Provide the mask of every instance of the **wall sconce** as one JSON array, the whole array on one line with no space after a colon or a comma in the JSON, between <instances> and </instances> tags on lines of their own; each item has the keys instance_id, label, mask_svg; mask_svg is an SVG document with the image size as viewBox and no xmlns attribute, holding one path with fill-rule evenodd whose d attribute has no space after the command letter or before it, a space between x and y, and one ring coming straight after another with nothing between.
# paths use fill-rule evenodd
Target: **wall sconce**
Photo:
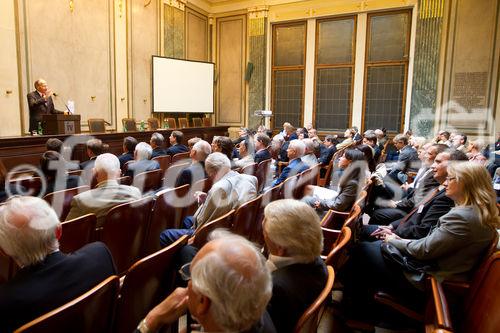
<instances>
[{"instance_id":1,"label":"wall sconce","mask_svg":"<svg viewBox=\"0 0 500 333\"><path fill-rule=\"evenodd\" d=\"M70 12L73 13L74 11L74 0L70 0L69 3Z\"/></svg>"},{"instance_id":2,"label":"wall sconce","mask_svg":"<svg viewBox=\"0 0 500 333\"><path fill-rule=\"evenodd\" d=\"M118 5L119 12L119 16L121 19L123 12L123 0L119 0Z\"/></svg>"},{"instance_id":3,"label":"wall sconce","mask_svg":"<svg viewBox=\"0 0 500 333\"><path fill-rule=\"evenodd\" d=\"M125 101L125 97L121 97L121 101L124 102Z\"/></svg>"},{"instance_id":4,"label":"wall sconce","mask_svg":"<svg viewBox=\"0 0 500 333\"><path fill-rule=\"evenodd\" d=\"M97 96L91 96L91 100L94 101L95 101L96 97Z\"/></svg>"}]
</instances>

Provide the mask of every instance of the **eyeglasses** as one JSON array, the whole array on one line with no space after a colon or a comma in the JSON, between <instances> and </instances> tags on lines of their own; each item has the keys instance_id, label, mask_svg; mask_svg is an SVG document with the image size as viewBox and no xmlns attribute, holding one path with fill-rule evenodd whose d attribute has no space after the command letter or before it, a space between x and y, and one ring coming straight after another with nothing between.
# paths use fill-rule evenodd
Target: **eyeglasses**
<instances>
[{"instance_id":1,"label":"eyeglasses","mask_svg":"<svg viewBox=\"0 0 500 333\"><path fill-rule=\"evenodd\" d=\"M191 280L191 273L190 268L191 262L184 264L179 270L178 272L183 281L187 281Z\"/></svg>"},{"instance_id":2,"label":"eyeglasses","mask_svg":"<svg viewBox=\"0 0 500 333\"><path fill-rule=\"evenodd\" d=\"M446 181L450 182L451 180L455 180L458 178L456 177L446 177Z\"/></svg>"}]
</instances>

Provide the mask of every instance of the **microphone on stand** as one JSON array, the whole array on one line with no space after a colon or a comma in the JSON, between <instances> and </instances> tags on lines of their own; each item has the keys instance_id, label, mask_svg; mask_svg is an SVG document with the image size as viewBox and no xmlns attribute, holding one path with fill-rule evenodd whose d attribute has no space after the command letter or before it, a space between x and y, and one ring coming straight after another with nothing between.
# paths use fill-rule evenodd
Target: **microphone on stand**
<instances>
[{"instance_id":1,"label":"microphone on stand","mask_svg":"<svg viewBox=\"0 0 500 333\"><path fill-rule=\"evenodd\" d=\"M71 113L72 115L72 113L68 106L64 101L63 99L63 103L70 115ZM55 97L61 96L60 95L54 92L51 94Z\"/></svg>"}]
</instances>

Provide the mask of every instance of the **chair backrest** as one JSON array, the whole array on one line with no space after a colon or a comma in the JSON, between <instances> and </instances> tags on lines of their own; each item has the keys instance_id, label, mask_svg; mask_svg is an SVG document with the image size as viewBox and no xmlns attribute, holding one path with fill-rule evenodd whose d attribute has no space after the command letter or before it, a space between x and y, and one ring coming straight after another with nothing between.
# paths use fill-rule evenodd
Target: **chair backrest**
<instances>
[{"instance_id":1,"label":"chair backrest","mask_svg":"<svg viewBox=\"0 0 500 333\"><path fill-rule=\"evenodd\" d=\"M28 192L26 195L36 196L40 193L42 186L42 179L39 177L28 177L24 178L18 178L11 180L10 179L10 184L16 186L17 184L20 185L25 188Z\"/></svg>"},{"instance_id":2,"label":"chair backrest","mask_svg":"<svg viewBox=\"0 0 500 333\"><path fill-rule=\"evenodd\" d=\"M282 187L281 188L280 198L283 199L293 199L299 176L299 174L296 174L296 175L288 177L283 183Z\"/></svg>"},{"instance_id":3,"label":"chair backrest","mask_svg":"<svg viewBox=\"0 0 500 333\"><path fill-rule=\"evenodd\" d=\"M118 272L124 272L128 267L142 256L143 250L143 245L149 226L150 216L153 204L153 197L149 196L138 200L127 203L121 204L110 209L107 214L100 235L100 240L107 245L113 257Z\"/></svg>"},{"instance_id":4,"label":"chair backrest","mask_svg":"<svg viewBox=\"0 0 500 333\"><path fill-rule=\"evenodd\" d=\"M348 217L343 226L347 226L348 227L353 231L358 229L357 226L358 221L359 223L359 218L361 214L361 207L356 204L355 204L352 209Z\"/></svg>"},{"instance_id":5,"label":"chair backrest","mask_svg":"<svg viewBox=\"0 0 500 333\"><path fill-rule=\"evenodd\" d=\"M211 127L212 125L211 118L207 117L204 117L203 120L203 126L206 127Z\"/></svg>"},{"instance_id":6,"label":"chair backrest","mask_svg":"<svg viewBox=\"0 0 500 333\"><path fill-rule=\"evenodd\" d=\"M189 124L187 118L178 118L179 126L179 128L188 128L189 126Z\"/></svg>"},{"instance_id":7,"label":"chair backrest","mask_svg":"<svg viewBox=\"0 0 500 333\"><path fill-rule=\"evenodd\" d=\"M358 199L355 201L355 205L357 205L363 210L366 204L367 195L367 191L366 190L362 190L359 195Z\"/></svg>"},{"instance_id":8,"label":"chair backrest","mask_svg":"<svg viewBox=\"0 0 500 333\"><path fill-rule=\"evenodd\" d=\"M240 235L250 240L255 235L256 231L259 227L257 224L257 216L258 210L261 204L262 194L254 199L251 200L243 204L237 208L233 217L232 232Z\"/></svg>"},{"instance_id":9,"label":"chair backrest","mask_svg":"<svg viewBox=\"0 0 500 333\"><path fill-rule=\"evenodd\" d=\"M220 217L204 224L198 228L193 236L193 240L192 245L199 249L207 242L209 233L218 228L223 228L230 229L232 225L232 220L235 210L231 210L231 211Z\"/></svg>"},{"instance_id":10,"label":"chair backrest","mask_svg":"<svg viewBox=\"0 0 500 333\"><path fill-rule=\"evenodd\" d=\"M153 170L140 173L134 176L133 182L133 186L134 186L142 190L142 193L147 193L153 190L156 190L160 188L162 184L163 173L161 169L156 169L158 170Z\"/></svg>"},{"instance_id":11,"label":"chair backrest","mask_svg":"<svg viewBox=\"0 0 500 333\"><path fill-rule=\"evenodd\" d=\"M71 202L74 196L78 194L86 191L90 189L90 186L84 185L79 187L67 189L50 193L44 196L43 199L50 204L57 214L61 221L64 221L70 210L71 206Z\"/></svg>"},{"instance_id":12,"label":"chair backrest","mask_svg":"<svg viewBox=\"0 0 500 333\"><path fill-rule=\"evenodd\" d=\"M190 154L189 152L185 152L181 153L178 153L172 156L172 163L174 163L181 160L186 159L188 159Z\"/></svg>"},{"instance_id":13,"label":"chair backrest","mask_svg":"<svg viewBox=\"0 0 500 333\"><path fill-rule=\"evenodd\" d=\"M202 119L198 117L193 117L195 118L192 118L193 127L202 127Z\"/></svg>"},{"instance_id":14,"label":"chair backrest","mask_svg":"<svg viewBox=\"0 0 500 333\"><path fill-rule=\"evenodd\" d=\"M171 163L171 156L169 155L161 155L163 156L158 156L151 159L157 161L160 165L160 170L161 168L163 175L169 167Z\"/></svg>"},{"instance_id":15,"label":"chair backrest","mask_svg":"<svg viewBox=\"0 0 500 333\"><path fill-rule=\"evenodd\" d=\"M150 310L160 302L172 291L176 272L174 262L174 257L187 242L187 236L183 236L171 245L136 262L129 268L125 276L120 292L120 298L118 299L117 312L114 330L116 332L133 332L137 325L147 314Z\"/></svg>"},{"instance_id":16,"label":"chair backrest","mask_svg":"<svg viewBox=\"0 0 500 333\"><path fill-rule=\"evenodd\" d=\"M481 274L476 275L472 283L465 301L465 306L464 313L465 317L461 331L466 332L474 332L489 333L498 332L500 325L500 298L496 293L500 287L500 251L497 251L489 256L484 264Z\"/></svg>"},{"instance_id":17,"label":"chair backrest","mask_svg":"<svg viewBox=\"0 0 500 333\"><path fill-rule=\"evenodd\" d=\"M341 230L339 235L333 245L325 260L325 264L331 266L337 270L340 268L341 263L343 263L347 257L345 255L347 244L351 241L352 233L350 227L343 227ZM325 235L326 231L324 227L322 229Z\"/></svg>"},{"instance_id":18,"label":"chair backrest","mask_svg":"<svg viewBox=\"0 0 500 333\"><path fill-rule=\"evenodd\" d=\"M92 118L87 120L90 133L104 133L106 132L105 125L105 120L100 118Z\"/></svg>"},{"instance_id":19,"label":"chair backrest","mask_svg":"<svg viewBox=\"0 0 500 333\"><path fill-rule=\"evenodd\" d=\"M253 163L246 166L241 169L240 173L250 175L255 175L256 171L256 169L258 166L258 164L257 163Z\"/></svg>"},{"instance_id":20,"label":"chair backrest","mask_svg":"<svg viewBox=\"0 0 500 333\"><path fill-rule=\"evenodd\" d=\"M343 226L345 222L348 218L350 214L350 212L342 212L334 210L329 210L324 216L321 221L321 226L327 228L339 230Z\"/></svg>"},{"instance_id":21,"label":"chair backrest","mask_svg":"<svg viewBox=\"0 0 500 333\"><path fill-rule=\"evenodd\" d=\"M118 177L117 181L119 184L126 185L131 185L132 183L132 178L129 176L123 176L119 178Z\"/></svg>"},{"instance_id":22,"label":"chair backrest","mask_svg":"<svg viewBox=\"0 0 500 333\"><path fill-rule=\"evenodd\" d=\"M307 332L316 332L319 325L320 320L324 310L325 305L331 293L333 286L335 274L334 275L334 270L331 266L327 266L328 273L328 277L324 288L313 304L309 306L300 318L298 322L295 327L294 332L298 333Z\"/></svg>"},{"instance_id":23,"label":"chair backrest","mask_svg":"<svg viewBox=\"0 0 500 333\"><path fill-rule=\"evenodd\" d=\"M176 119L174 118L166 118L167 123L169 128L173 129L177 128Z\"/></svg>"},{"instance_id":24,"label":"chair backrest","mask_svg":"<svg viewBox=\"0 0 500 333\"><path fill-rule=\"evenodd\" d=\"M267 181L270 176L270 165L272 161L272 159L266 159L268 160L261 161L256 168L254 176L257 177L258 181L258 191L259 193L263 190L266 185Z\"/></svg>"},{"instance_id":25,"label":"chair backrest","mask_svg":"<svg viewBox=\"0 0 500 333\"><path fill-rule=\"evenodd\" d=\"M122 122L124 128L127 132L132 131L137 131L136 120L133 118L124 118L123 117Z\"/></svg>"},{"instance_id":26,"label":"chair backrest","mask_svg":"<svg viewBox=\"0 0 500 333\"><path fill-rule=\"evenodd\" d=\"M324 177L321 177L321 173L320 171L317 175L317 185L320 186L325 187L331 178L332 171L333 171L334 160L333 157L326 168L325 174Z\"/></svg>"},{"instance_id":27,"label":"chair backrest","mask_svg":"<svg viewBox=\"0 0 500 333\"><path fill-rule=\"evenodd\" d=\"M129 161L128 161L125 163L124 164L121 169L122 169L122 175L124 175L128 170L128 166L133 163L135 162L135 160L131 160Z\"/></svg>"},{"instance_id":28,"label":"chair backrest","mask_svg":"<svg viewBox=\"0 0 500 333\"><path fill-rule=\"evenodd\" d=\"M147 120L148 126L148 130L152 131L156 130L160 127L159 122L160 121L156 118L148 118Z\"/></svg>"},{"instance_id":29,"label":"chair backrest","mask_svg":"<svg viewBox=\"0 0 500 333\"><path fill-rule=\"evenodd\" d=\"M159 236L162 231L166 229L176 229L181 227L182 219L184 215L183 212L185 208L181 205L181 200L188 200L186 196L189 191L189 185L188 184L175 188L163 190L157 193L150 219L149 227L144 245L143 255L148 255L157 251L161 248L159 241Z\"/></svg>"},{"instance_id":30,"label":"chair backrest","mask_svg":"<svg viewBox=\"0 0 500 333\"><path fill-rule=\"evenodd\" d=\"M86 293L50 312L39 317L17 329L16 333L56 332L110 332L114 314L119 287L119 280L118 276L111 276Z\"/></svg>"},{"instance_id":31,"label":"chair backrest","mask_svg":"<svg viewBox=\"0 0 500 333\"><path fill-rule=\"evenodd\" d=\"M87 214L68 221L61 222L62 232L59 242L59 248L64 253L69 253L74 252L95 239L95 232L97 219L95 214Z\"/></svg>"},{"instance_id":32,"label":"chair backrest","mask_svg":"<svg viewBox=\"0 0 500 333\"><path fill-rule=\"evenodd\" d=\"M190 162L182 162L174 163L172 162L164 175L163 182L163 187L173 188L175 186L177 178L181 175L182 170L190 166Z\"/></svg>"},{"instance_id":33,"label":"chair backrest","mask_svg":"<svg viewBox=\"0 0 500 333\"><path fill-rule=\"evenodd\" d=\"M314 185L315 182L316 184L316 176L319 170L319 165L316 165L300 173L296 184L293 193L293 197L298 200L302 198L304 195L304 193L306 186L310 185Z\"/></svg>"}]
</instances>

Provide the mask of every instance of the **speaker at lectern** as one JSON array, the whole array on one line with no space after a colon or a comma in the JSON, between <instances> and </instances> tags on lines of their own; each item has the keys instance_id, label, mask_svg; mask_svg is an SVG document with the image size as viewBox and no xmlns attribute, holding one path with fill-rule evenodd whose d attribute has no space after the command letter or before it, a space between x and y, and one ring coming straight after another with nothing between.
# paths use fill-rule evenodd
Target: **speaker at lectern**
<instances>
[{"instance_id":1,"label":"speaker at lectern","mask_svg":"<svg viewBox=\"0 0 500 333\"><path fill-rule=\"evenodd\" d=\"M42 126L44 135L55 135L64 134L68 135L73 134L77 134L81 133L80 121L81 117L80 115L49 114L45 115L42 115Z\"/></svg>"}]
</instances>

